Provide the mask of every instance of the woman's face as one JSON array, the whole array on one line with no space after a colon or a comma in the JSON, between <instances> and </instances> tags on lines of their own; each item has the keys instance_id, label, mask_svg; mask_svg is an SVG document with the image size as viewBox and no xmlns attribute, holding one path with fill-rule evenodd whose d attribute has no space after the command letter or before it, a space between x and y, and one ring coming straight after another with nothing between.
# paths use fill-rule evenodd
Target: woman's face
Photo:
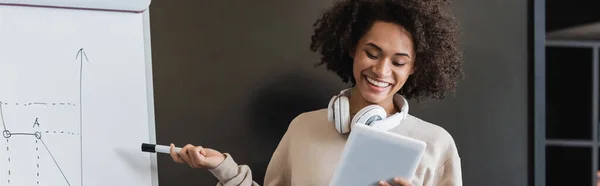
<instances>
[{"instance_id":1,"label":"woman's face","mask_svg":"<svg viewBox=\"0 0 600 186\"><path fill-rule=\"evenodd\" d=\"M355 89L359 91L364 100L372 104L378 104L384 101L392 101L394 94L401 89L407 79L414 71L414 61L415 57L412 39L409 33L401 26L397 24L385 22L375 22L367 33L361 38L352 54L354 60L353 67L353 75L356 81Z\"/></svg>"}]
</instances>

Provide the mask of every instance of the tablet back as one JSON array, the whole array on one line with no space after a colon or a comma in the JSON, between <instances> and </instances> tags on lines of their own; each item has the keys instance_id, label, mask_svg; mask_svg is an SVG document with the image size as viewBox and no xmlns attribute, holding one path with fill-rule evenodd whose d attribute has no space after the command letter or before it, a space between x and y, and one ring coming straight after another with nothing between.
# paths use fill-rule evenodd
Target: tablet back
<instances>
[{"instance_id":1,"label":"tablet back","mask_svg":"<svg viewBox=\"0 0 600 186\"><path fill-rule=\"evenodd\" d=\"M426 147L425 142L386 131L379 130L369 126L357 124L353 127L343 151L340 159L329 186L347 186L356 185L364 186L371 185L375 186L379 180L385 180L392 184L393 177L402 177L408 179L412 178L420 161Z\"/></svg>"}]
</instances>

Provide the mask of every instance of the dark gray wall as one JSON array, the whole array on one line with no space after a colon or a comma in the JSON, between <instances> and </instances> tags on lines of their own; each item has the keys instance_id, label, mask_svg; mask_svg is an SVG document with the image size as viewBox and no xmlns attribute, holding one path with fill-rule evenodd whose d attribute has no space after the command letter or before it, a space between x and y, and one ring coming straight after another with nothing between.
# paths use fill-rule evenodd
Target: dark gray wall
<instances>
[{"instance_id":1,"label":"dark gray wall","mask_svg":"<svg viewBox=\"0 0 600 186\"><path fill-rule=\"evenodd\" d=\"M459 152L462 158L464 181L465 185L506 186L523 186L528 185L528 85L527 11L527 1L521 0L454 0L454 12L461 23L462 33L461 39L465 56L464 67L467 76L453 96L441 101L428 101L418 104L412 103L411 113L444 127L451 133L458 144Z\"/></svg>"},{"instance_id":2,"label":"dark gray wall","mask_svg":"<svg viewBox=\"0 0 600 186\"><path fill-rule=\"evenodd\" d=\"M154 71L155 105L158 143L184 145L188 143L210 147L232 154L239 163L251 165L256 180L262 183L264 171L272 153L290 120L302 112L326 107L329 97L345 86L336 76L322 68L313 68L319 57L308 50L313 22L332 1L315 0L295 1L250 1L223 1L153 1L151 7L151 19ZM467 78L461 85L456 94L443 101L429 101L411 104L412 114L445 127L454 136L463 159L464 185L527 185L527 93L526 2L519 0L495 0L491 1L463 0L455 2L454 9L462 24ZM215 179L207 171L173 163L169 156L161 155L159 159L160 185L215 185ZM317 85L317 90L308 88Z\"/></svg>"}]
</instances>

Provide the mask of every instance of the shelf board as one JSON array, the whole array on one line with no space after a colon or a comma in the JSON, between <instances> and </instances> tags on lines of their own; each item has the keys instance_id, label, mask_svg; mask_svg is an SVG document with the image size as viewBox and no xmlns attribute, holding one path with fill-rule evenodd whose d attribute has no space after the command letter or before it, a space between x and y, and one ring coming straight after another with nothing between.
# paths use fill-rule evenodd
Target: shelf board
<instances>
[{"instance_id":1,"label":"shelf board","mask_svg":"<svg viewBox=\"0 0 600 186\"><path fill-rule=\"evenodd\" d=\"M546 40L553 41L584 41L587 43L595 43L600 44L600 22L595 22L593 23L587 24L570 27L563 29L552 31L546 33Z\"/></svg>"}]
</instances>

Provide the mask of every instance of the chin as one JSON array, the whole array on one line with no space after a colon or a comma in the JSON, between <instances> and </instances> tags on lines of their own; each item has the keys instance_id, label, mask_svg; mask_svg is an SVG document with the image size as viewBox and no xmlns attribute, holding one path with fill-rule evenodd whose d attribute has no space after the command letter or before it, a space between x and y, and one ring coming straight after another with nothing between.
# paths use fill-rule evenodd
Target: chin
<instances>
[{"instance_id":1,"label":"chin","mask_svg":"<svg viewBox=\"0 0 600 186\"><path fill-rule=\"evenodd\" d=\"M361 94L364 100L370 103L374 104L378 104L385 100L388 96L386 95L375 95L372 93L365 92L361 92Z\"/></svg>"}]
</instances>

